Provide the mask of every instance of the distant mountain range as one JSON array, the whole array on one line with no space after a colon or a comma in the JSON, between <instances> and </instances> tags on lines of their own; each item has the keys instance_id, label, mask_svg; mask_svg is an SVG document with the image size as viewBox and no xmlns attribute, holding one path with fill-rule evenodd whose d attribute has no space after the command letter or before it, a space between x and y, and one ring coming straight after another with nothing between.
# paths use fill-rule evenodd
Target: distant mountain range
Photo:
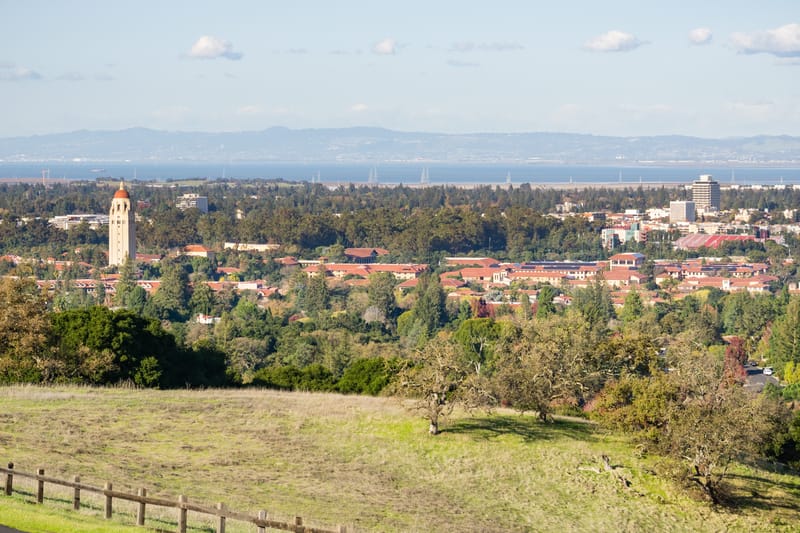
<instances>
[{"instance_id":1,"label":"distant mountain range","mask_svg":"<svg viewBox=\"0 0 800 533\"><path fill-rule=\"evenodd\" d=\"M737 138L711 139L683 136L616 137L566 133L495 133L449 134L394 131L380 128L300 129L274 127L260 131L211 133L201 132L171 132L137 128L114 131L83 131L0 139L0 160L7 162L50 161L99 161L206 162L246 161L259 162L401 162L591 164L686 164L789 165L800 164L800 137L784 136L760 136Z\"/></svg>"}]
</instances>

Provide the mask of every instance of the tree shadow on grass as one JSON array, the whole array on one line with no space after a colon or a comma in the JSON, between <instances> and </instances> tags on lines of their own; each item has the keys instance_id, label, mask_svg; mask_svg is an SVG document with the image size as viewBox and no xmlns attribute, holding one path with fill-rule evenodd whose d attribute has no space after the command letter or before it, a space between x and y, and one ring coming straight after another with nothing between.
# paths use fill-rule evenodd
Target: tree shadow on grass
<instances>
[{"instance_id":1,"label":"tree shadow on grass","mask_svg":"<svg viewBox=\"0 0 800 533\"><path fill-rule=\"evenodd\" d=\"M584 422L559 419L548 423L541 422L536 416L516 415L492 415L454 420L442 429L442 433L461 434L466 434L478 439L488 440L504 435L515 435L521 437L526 441L537 441L557 439L567 437L575 440L588 441L596 441L596 429L594 425Z\"/></svg>"},{"instance_id":2,"label":"tree shadow on grass","mask_svg":"<svg viewBox=\"0 0 800 533\"><path fill-rule=\"evenodd\" d=\"M723 498L724 507L733 512L755 509L766 511L781 509L792 511L796 513L800 512L800 481L794 483L771 479L755 475L729 473L726 477L727 481ZM735 485L731 483L738 480L747 486ZM784 494L775 494L774 489L780 490Z\"/></svg>"}]
</instances>

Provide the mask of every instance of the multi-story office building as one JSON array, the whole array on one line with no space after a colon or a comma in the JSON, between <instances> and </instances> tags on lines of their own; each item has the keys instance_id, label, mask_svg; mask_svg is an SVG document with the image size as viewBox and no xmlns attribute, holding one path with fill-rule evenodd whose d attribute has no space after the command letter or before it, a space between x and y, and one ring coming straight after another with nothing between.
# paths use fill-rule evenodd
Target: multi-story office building
<instances>
[{"instance_id":1,"label":"multi-story office building","mask_svg":"<svg viewBox=\"0 0 800 533\"><path fill-rule=\"evenodd\" d=\"M692 189L693 202L698 209L705 211L714 211L720 209L720 186L718 182L713 180L711 175L700 175L698 180L693 182Z\"/></svg>"},{"instance_id":2,"label":"multi-story office building","mask_svg":"<svg viewBox=\"0 0 800 533\"><path fill-rule=\"evenodd\" d=\"M192 193L190 194L185 194L179 197L176 202L176 207L183 210L191 208L196 208L203 213L208 213L208 199L206 196L202 196Z\"/></svg>"}]
</instances>

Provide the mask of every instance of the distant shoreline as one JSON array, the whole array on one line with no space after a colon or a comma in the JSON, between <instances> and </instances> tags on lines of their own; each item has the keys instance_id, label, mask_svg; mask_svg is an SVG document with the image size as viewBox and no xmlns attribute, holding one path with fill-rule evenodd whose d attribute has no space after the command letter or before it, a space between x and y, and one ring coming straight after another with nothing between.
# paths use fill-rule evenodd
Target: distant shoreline
<instances>
[{"instance_id":1,"label":"distant shoreline","mask_svg":"<svg viewBox=\"0 0 800 533\"><path fill-rule=\"evenodd\" d=\"M461 182L443 183L379 183L373 184L362 182L323 182L319 183L329 189L334 189L344 186L390 188L404 187L416 189L438 187L447 187L470 190L485 187L502 189L519 188L525 185L529 185L531 189L544 189L577 190L592 188L623 189L630 188L634 189L675 188L686 186L683 182L569 182L565 183L553 182L488 183ZM39 177L0 177L0 184L45 184L95 183L95 180L83 179L49 178L43 179ZM165 184L180 185L182 180L169 181L155 180L128 180L133 184ZM310 181L281 181L273 179L249 179L245 181L277 182L300 185ZM218 180L212 179L208 181L214 182ZM184 181L198 181L188 179ZM234 182L239 180L229 180Z\"/></svg>"},{"instance_id":2,"label":"distant shoreline","mask_svg":"<svg viewBox=\"0 0 800 533\"><path fill-rule=\"evenodd\" d=\"M413 188L450 187L469 190L485 187L504 189L512 188L519 188L525 185L529 185L531 189L546 189L577 190L591 188L623 189L630 188L656 189L661 188L673 188L684 187L687 183L677 182L587 182L569 182L565 183L555 182L538 182L502 183L468 183L464 182L442 183L429 183L425 184L419 183L386 183L370 184L362 182L321 182L321 184L330 189L335 189L341 186L372 187L388 188L403 187Z\"/></svg>"}]
</instances>

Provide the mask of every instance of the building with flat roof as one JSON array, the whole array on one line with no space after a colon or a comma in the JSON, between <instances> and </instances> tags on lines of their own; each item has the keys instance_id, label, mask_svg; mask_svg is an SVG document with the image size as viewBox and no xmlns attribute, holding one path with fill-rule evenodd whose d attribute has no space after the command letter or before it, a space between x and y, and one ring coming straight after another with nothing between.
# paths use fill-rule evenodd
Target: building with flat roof
<instances>
[{"instance_id":1,"label":"building with flat roof","mask_svg":"<svg viewBox=\"0 0 800 533\"><path fill-rule=\"evenodd\" d=\"M176 202L176 207L182 210L193 208L197 209L203 213L208 213L208 199L206 196L202 196L192 193L186 194L179 197Z\"/></svg>"},{"instance_id":2,"label":"building with flat roof","mask_svg":"<svg viewBox=\"0 0 800 533\"><path fill-rule=\"evenodd\" d=\"M695 203L692 201L671 201L670 206L669 219L670 223L685 222L695 222Z\"/></svg>"},{"instance_id":3,"label":"building with flat roof","mask_svg":"<svg viewBox=\"0 0 800 533\"><path fill-rule=\"evenodd\" d=\"M692 185L692 197L695 207L703 211L718 211L720 208L720 186L718 182L713 180L711 175L700 175L698 180L694 181Z\"/></svg>"}]
</instances>

